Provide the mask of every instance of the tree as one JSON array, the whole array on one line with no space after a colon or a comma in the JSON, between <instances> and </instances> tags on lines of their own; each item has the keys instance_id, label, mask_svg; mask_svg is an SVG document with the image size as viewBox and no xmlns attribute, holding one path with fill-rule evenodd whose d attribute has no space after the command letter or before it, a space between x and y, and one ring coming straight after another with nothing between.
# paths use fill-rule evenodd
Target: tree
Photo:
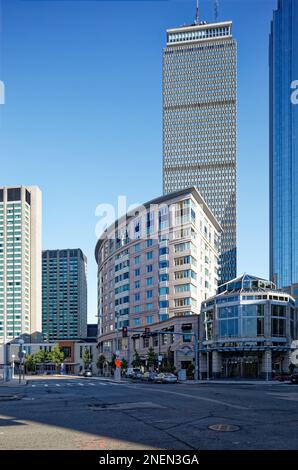
<instances>
[{"instance_id":1,"label":"tree","mask_svg":"<svg viewBox=\"0 0 298 470\"><path fill-rule=\"evenodd\" d=\"M134 354L134 358L132 362L132 366L136 368L140 367L142 364L142 362L140 356L136 350L135 350Z\"/></svg>"},{"instance_id":2,"label":"tree","mask_svg":"<svg viewBox=\"0 0 298 470\"><path fill-rule=\"evenodd\" d=\"M148 349L147 356L147 360L148 368L152 368L155 364L157 357L156 353L154 351L153 347L151 347Z\"/></svg>"},{"instance_id":3,"label":"tree","mask_svg":"<svg viewBox=\"0 0 298 470\"><path fill-rule=\"evenodd\" d=\"M37 364L43 364L48 361L49 355L48 351L42 349L32 354L34 363Z\"/></svg>"},{"instance_id":4,"label":"tree","mask_svg":"<svg viewBox=\"0 0 298 470\"><path fill-rule=\"evenodd\" d=\"M112 371L114 370L116 366L115 367L115 362L116 358L117 358L115 354L113 354L111 360L111 362L109 364Z\"/></svg>"},{"instance_id":5,"label":"tree","mask_svg":"<svg viewBox=\"0 0 298 470\"><path fill-rule=\"evenodd\" d=\"M124 358L122 358L121 363L122 361L121 367L122 371L125 371L127 369L128 365L128 363L126 359Z\"/></svg>"},{"instance_id":6,"label":"tree","mask_svg":"<svg viewBox=\"0 0 298 470\"><path fill-rule=\"evenodd\" d=\"M82 358L85 370L89 368L91 363L91 357L90 352L89 350L85 348L83 353Z\"/></svg>"},{"instance_id":7,"label":"tree","mask_svg":"<svg viewBox=\"0 0 298 470\"><path fill-rule=\"evenodd\" d=\"M186 374L188 379L193 379L194 377L194 373L195 367L193 363L191 364L189 364L186 370Z\"/></svg>"},{"instance_id":8,"label":"tree","mask_svg":"<svg viewBox=\"0 0 298 470\"><path fill-rule=\"evenodd\" d=\"M35 355L31 354L27 356L26 355L25 362L25 367L27 372L31 372L35 369L35 365L34 356Z\"/></svg>"},{"instance_id":9,"label":"tree","mask_svg":"<svg viewBox=\"0 0 298 470\"><path fill-rule=\"evenodd\" d=\"M57 373L58 371L59 366L60 366L64 359L64 352L62 351L58 345L56 345L49 354L48 356L51 361L55 363L56 369Z\"/></svg>"},{"instance_id":10,"label":"tree","mask_svg":"<svg viewBox=\"0 0 298 470\"><path fill-rule=\"evenodd\" d=\"M97 368L100 370L101 374L103 373L103 369L106 362L106 357L102 354L98 356L96 364Z\"/></svg>"}]
</instances>

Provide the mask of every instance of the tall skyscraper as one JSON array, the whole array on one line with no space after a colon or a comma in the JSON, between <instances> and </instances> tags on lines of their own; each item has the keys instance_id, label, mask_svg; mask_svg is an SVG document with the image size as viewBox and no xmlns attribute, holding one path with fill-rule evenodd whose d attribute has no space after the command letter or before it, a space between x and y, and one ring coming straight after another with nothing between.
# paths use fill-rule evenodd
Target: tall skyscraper
<instances>
[{"instance_id":1,"label":"tall skyscraper","mask_svg":"<svg viewBox=\"0 0 298 470\"><path fill-rule=\"evenodd\" d=\"M87 337L87 259L80 249L67 249L63 250L51 250L43 251L42 256L42 330L45 340L78 339Z\"/></svg>"},{"instance_id":2,"label":"tall skyscraper","mask_svg":"<svg viewBox=\"0 0 298 470\"><path fill-rule=\"evenodd\" d=\"M209 24L205 22L167 30L167 44L163 54L163 189L165 194L195 185L223 228L220 246L221 255L220 262L220 284L236 277L236 142L237 86L236 77L237 63L237 45L232 36L232 22L224 22Z\"/></svg>"},{"instance_id":3,"label":"tall skyscraper","mask_svg":"<svg viewBox=\"0 0 298 470\"><path fill-rule=\"evenodd\" d=\"M274 11L271 27L269 56L270 64L270 275L279 288L298 283L298 146L298 0L279 0L277 11Z\"/></svg>"},{"instance_id":4,"label":"tall skyscraper","mask_svg":"<svg viewBox=\"0 0 298 470\"><path fill-rule=\"evenodd\" d=\"M23 334L32 334L41 331L41 210L41 192L38 187L22 186L18 187L0 187L0 343L6 343Z\"/></svg>"}]
</instances>

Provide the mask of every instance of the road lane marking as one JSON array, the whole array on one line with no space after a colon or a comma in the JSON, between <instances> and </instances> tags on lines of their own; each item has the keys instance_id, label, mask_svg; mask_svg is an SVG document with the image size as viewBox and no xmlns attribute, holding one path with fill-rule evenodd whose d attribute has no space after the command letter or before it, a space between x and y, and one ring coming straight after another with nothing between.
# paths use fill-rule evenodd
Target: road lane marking
<instances>
[{"instance_id":1,"label":"road lane marking","mask_svg":"<svg viewBox=\"0 0 298 470\"><path fill-rule=\"evenodd\" d=\"M183 397L187 398L191 398L197 400L204 401L221 405L226 406L230 408L242 410L249 410L250 408L238 405L234 405L230 403L223 401L210 398L208 398L196 395L192 395L184 393L158 389L156 388L152 388L146 387L146 390L169 394ZM137 389L139 387L135 385L131 386L132 385L122 384L120 383L116 385L123 385L124 387Z\"/></svg>"}]
</instances>

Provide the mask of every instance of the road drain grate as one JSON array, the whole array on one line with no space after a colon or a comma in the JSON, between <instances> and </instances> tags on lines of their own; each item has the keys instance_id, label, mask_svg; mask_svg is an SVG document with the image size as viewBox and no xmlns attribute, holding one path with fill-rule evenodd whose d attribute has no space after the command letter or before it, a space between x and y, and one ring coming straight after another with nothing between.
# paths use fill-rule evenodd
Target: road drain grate
<instances>
[{"instance_id":1,"label":"road drain grate","mask_svg":"<svg viewBox=\"0 0 298 470\"><path fill-rule=\"evenodd\" d=\"M118 411L134 409L143 409L141 410L148 408L164 408L163 406L156 404L152 402L126 402L124 403L114 403L92 404L88 405L89 408L95 411L102 411L107 410Z\"/></svg>"},{"instance_id":2,"label":"road drain grate","mask_svg":"<svg viewBox=\"0 0 298 470\"><path fill-rule=\"evenodd\" d=\"M218 432L232 432L239 431L240 429L240 427L236 425L226 424L216 424L208 426L209 429Z\"/></svg>"}]
</instances>

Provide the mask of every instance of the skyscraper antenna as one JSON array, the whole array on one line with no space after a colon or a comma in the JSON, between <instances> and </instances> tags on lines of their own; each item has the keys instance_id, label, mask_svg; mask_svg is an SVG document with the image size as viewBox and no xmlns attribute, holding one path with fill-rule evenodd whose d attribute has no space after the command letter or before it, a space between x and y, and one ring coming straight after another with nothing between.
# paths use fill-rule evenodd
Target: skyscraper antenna
<instances>
[{"instance_id":1,"label":"skyscraper antenna","mask_svg":"<svg viewBox=\"0 0 298 470\"><path fill-rule=\"evenodd\" d=\"M199 24L199 0L196 0L196 15L195 24Z\"/></svg>"},{"instance_id":2,"label":"skyscraper antenna","mask_svg":"<svg viewBox=\"0 0 298 470\"><path fill-rule=\"evenodd\" d=\"M214 10L215 22L218 22L219 18L219 0L215 0L214 5Z\"/></svg>"}]
</instances>

